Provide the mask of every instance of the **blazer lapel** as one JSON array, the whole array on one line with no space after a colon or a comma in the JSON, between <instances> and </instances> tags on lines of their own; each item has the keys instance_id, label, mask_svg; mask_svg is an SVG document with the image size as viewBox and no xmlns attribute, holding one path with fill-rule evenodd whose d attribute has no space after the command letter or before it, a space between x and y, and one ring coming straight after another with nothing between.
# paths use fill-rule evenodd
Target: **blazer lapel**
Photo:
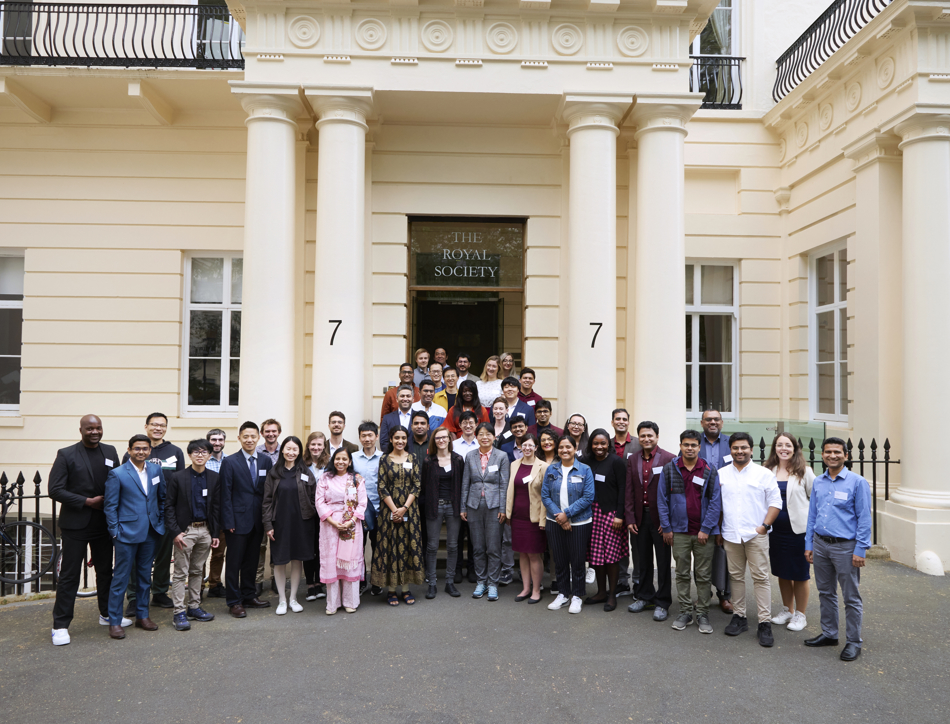
<instances>
[{"instance_id":1,"label":"blazer lapel","mask_svg":"<svg viewBox=\"0 0 950 724\"><path fill-rule=\"evenodd\" d=\"M80 459L81 459L88 474L90 482L94 482L94 477L91 465L88 456L85 452L84 446L82 442L76 444L76 453Z\"/></svg>"},{"instance_id":2,"label":"blazer lapel","mask_svg":"<svg viewBox=\"0 0 950 724\"><path fill-rule=\"evenodd\" d=\"M147 497L148 494L143 487L137 470L132 462L128 461L126 465L126 475L138 491ZM146 469L146 485L148 485L148 466L146 462L145 471Z\"/></svg>"}]
</instances>

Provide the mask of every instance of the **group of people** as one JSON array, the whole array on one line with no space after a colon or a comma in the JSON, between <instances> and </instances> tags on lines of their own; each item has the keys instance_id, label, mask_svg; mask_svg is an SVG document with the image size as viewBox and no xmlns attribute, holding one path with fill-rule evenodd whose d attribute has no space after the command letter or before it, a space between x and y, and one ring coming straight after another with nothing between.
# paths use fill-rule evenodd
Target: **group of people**
<instances>
[{"instance_id":1,"label":"group of people","mask_svg":"<svg viewBox=\"0 0 950 724\"><path fill-rule=\"evenodd\" d=\"M676 453L660 449L657 423L641 421L631 437L628 411L613 410L610 427L591 430L582 414L570 414L563 429L551 425L551 404L534 391L535 371L525 367L516 378L511 355L489 357L481 379L469 374L469 357L460 353L453 368L440 348L431 358L425 349L399 368L400 384L384 396L380 422L360 422L358 445L343 438L346 418L339 410L328 415L329 436L315 430L304 441L282 433L279 421L245 422L239 428L240 451L224 456L225 432L216 429L187 445L188 467L181 450L165 440L167 417L159 412L148 416L144 435L133 435L121 463L116 449L102 442L102 420L90 414L80 420L81 442L59 451L50 476L50 497L61 503L62 567L54 612L53 644L66 643L87 545L96 568L100 619L113 638L124 638L127 625L155 631L148 603L171 608L177 631L215 617L201 608L205 563L211 558L208 597L225 597L230 616L246 618L248 609L271 607L262 597L264 563L269 548L278 615L304 610L298 600L304 576L307 601L326 597L326 614L356 611L366 590L396 607L417 602L410 586L424 585L427 600L438 596L437 557L444 526L446 543L445 593L454 598L466 573L476 599L499 600L499 587L514 582L514 553L518 553L522 589L513 600L540 603L546 562L553 564L551 611L566 607L576 615L588 603L615 611L619 594L632 593L631 613L652 610L654 621L666 621L673 601L671 568L674 562L678 613L671 626L682 631L695 622L700 633L713 633L709 612L714 589L724 612L733 615L724 632L732 637L747 631L746 570L751 575L757 612L757 640L763 646L773 646L772 624L804 629L812 563L821 600L821 635L805 641L806 646L838 645L838 585L846 602L847 641L840 658L851 661L860 655L862 610L859 583L870 536L870 490L866 480L846 468L845 442L828 437L821 447L826 472L817 477L804 460L801 443L790 433L777 434L764 466L752 462L753 439L742 431L725 438L719 411L705 411L699 430L683 430ZM779 579L783 611L772 615L770 572ZM586 584L597 582L596 594L586 597Z\"/></svg>"}]
</instances>

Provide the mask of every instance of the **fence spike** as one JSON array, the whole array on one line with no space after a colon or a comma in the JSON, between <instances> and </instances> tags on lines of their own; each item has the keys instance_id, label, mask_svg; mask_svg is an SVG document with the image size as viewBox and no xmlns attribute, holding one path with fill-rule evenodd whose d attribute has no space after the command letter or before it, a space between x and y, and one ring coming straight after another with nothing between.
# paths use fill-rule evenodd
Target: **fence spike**
<instances>
[{"instance_id":1,"label":"fence spike","mask_svg":"<svg viewBox=\"0 0 950 724\"><path fill-rule=\"evenodd\" d=\"M0 472L0 490L4 490L8 484L8 480L7 476L5 472Z\"/></svg>"},{"instance_id":2,"label":"fence spike","mask_svg":"<svg viewBox=\"0 0 950 724\"><path fill-rule=\"evenodd\" d=\"M886 438L885 441L883 448L884 446L885 451L889 451L891 446L889 442L889 438Z\"/></svg>"},{"instance_id":3,"label":"fence spike","mask_svg":"<svg viewBox=\"0 0 950 724\"><path fill-rule=\"evenodd\" d=\"M15 487L17 487L20 494L22 497L22 490L25 482L25 478L22 471L20 471L15 482Z\"/></svg>"},{"instance_id":4,"label":"fence spike","mask_svg":"<svg viewBox=\"0 0 950 724\"><path fill-rule=\"evenodd\" d=\"M859 439L858 447L859 451L863 451L865 449L865 445L862 438Z\"/></svg>"},{"instance_id":5,"label":"fence spike","mask_svg":"<svg viewBox=\"0 0 950 724\"><path fill-rule=\"evenodd\" d=\"M877 446L876 439L872 438L872 440L870 446L872 453L877 450Z\"/></svg>"}]
</instances>

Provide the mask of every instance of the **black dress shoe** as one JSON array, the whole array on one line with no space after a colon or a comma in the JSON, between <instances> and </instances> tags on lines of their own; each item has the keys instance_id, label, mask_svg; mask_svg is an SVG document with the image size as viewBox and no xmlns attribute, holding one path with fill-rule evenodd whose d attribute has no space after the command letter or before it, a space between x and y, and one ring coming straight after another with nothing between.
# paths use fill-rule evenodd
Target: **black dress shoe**
<instances>
[{"instance_id":1,"label":"black dress shoe","mask_svg":"<svg viewBox=\"0 0 950 724\"><path fill-rule=\"evenodd\" d=\"M425 596L426 599L434 599L437 595L437 586L434 584L429 584L428 587L427 592Z\"/></svg>"},{"instance_id":2,"label":"black dress shoe","mask_svg":"<svg viewBox=\"0 0 950 724\"><path fill-rule=\"evenodd\" d=\"M839 658L844 661L855 661L861 654L861 648L853 643L847 643L842 651Z\"/></svg>"},{"instance_id":3,"label":"black dress shoe","mask_svg":"<svg viewBox=\"0 0 950 724\"><path fill-rule=\"evenodd\" d=\"M474 584L478 582L476 574L474 568L470 568L468 572L467 581Z\"/></svg>"},{"instance_id":4,"label":"black dress shoe","mask_svg":"<svg viewBox=\"0 0 950 724\"><path fill-rule=\"evenodd\" d=\"M447 580L444 591L452 597L460 597L460 593L452 581L448 581Z\"/></svg>"},{"instance_id":5,"label":"black dress shoe","mask_svg":"<svg viewBox=\"0 0 950 724\"><path fill-rule=\"evenodd\" d=\"M244 608L266 608L271 606L271 602L262 600L258 598L243 601Z\"/></svg>"},{"instance_id":6,"label":"black dress shoe","mask_svg":"<svg viewBox=\"0 0 950 724\"><path fill-rule=\"evenodd\" d=\"M814 647L837 646L839 642L837 638L832 638L825 636L823 633L814 638L805 640L803 645L810 647Z\"/></svg>"},{"instance_id":7,"label":"black dress shoe","mask_svg":"<svg viewBox=\"0 0 950 724\"><path fill-rule=\"evenodd\" d=\"M163 593L159 593L152 596L152 603L162 608L169 609L175 607L172 601L168 595Z\"/></svg>"},{"instance_id":8,"label":"black dress shoe","mask_svg":"<svg viewBox=\"0 0 950 724\"><path fill-rule=\"evenodd\" d=\"M226 594L224 586L222 584L218 584L211 588L210 588L207 594L209 598L224 598Z\"/></svg>"}]
</instances>

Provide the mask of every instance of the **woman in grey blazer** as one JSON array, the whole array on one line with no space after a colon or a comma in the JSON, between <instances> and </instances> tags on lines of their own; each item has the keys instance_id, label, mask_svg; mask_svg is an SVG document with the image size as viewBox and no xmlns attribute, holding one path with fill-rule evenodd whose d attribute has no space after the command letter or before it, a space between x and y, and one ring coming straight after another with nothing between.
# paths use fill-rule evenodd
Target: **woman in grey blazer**
<instances>
[{"instance_id":1,"label":"woman in grey blazer","mask_svg":"<svg viewBox=\"0 0 950 724\"><path fill-rule=\"evenodd\" d=\"M463 510L460 517L468 523L474 550L474 558L477 583L473 598L481 598L487 592L489 601L497 601L501 562L501 551L509 475L509 462L507 454L493 447L495 437L493 427L490 423L481 423L475 432L479 448L466 455L462 483L462 496Z\"/></svg>"}]
</instances>

